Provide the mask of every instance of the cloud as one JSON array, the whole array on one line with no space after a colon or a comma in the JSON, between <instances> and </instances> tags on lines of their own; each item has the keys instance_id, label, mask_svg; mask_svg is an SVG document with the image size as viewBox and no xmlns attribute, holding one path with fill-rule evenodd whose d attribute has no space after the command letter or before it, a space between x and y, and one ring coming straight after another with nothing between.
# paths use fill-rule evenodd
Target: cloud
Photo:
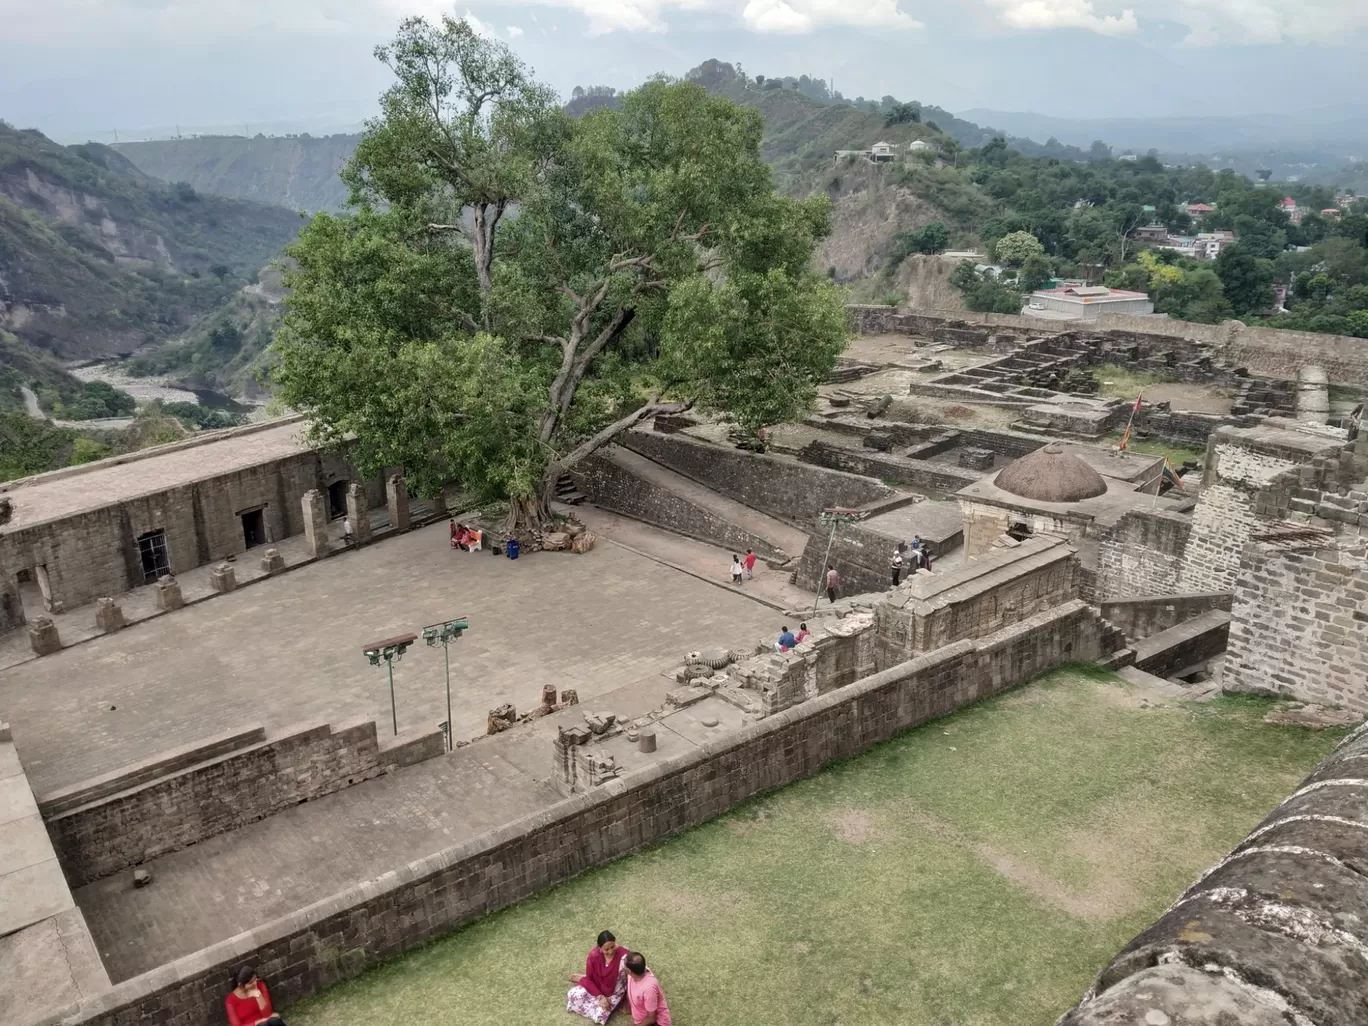
<instances>
[{"instance_id":1,"label":"cloud","mask_svg":"<svg viewBox=\"0 0 1368 1026\"><path fill-rule=\"evenodd\" d=\"M463 20L468 23L477 36L487 39L493 39L496 35L494 29L490 25L483 22L471 12L467 10L464 16Z\"/></svg>"},{"instance_id":2,"label":"cloud","mask_svg":"<svg viewBox=\"0 0 1368 1026\"><path fill-rule=\"evenodd\" d=\"M506 29L508 36L512 39L516 39L520 37L524 34L524 30L518 26L512 25L508 25Z\"/></svg>"},{"instance_id":3,"label":"cloud","mask_svg":"<svg viewBox=\"0 0 1368 1026\"><path fill-rule=\"evenodd\" d=\"M1170 23L1187 30L1183 42L1190 46L1231 45L1275 45L1284 43L1333 44L1349 43L1368 30L1368 4L1360 0L985 0L1003 25L1028 32L1066 28L1081 29L1112 37L1138 33L1143 25Z\"/></svg>"},{"instance_id":4,"label":"cloud","mask_svg":"<svg viewBox=\"0 0 1368 1026\"><path fill-rule=\"evenodd\" d=\"M637 32L663 32L669 29L671 16L678 13L708 12L732 16L757 34L807 34L825 27L849 26L893 28L921 28L920 24L902 9L903 0L525 0L536 5L574 11L587 18L590 35L597 35L616 31Z\"/></svg>"},{"instance_id":5,"label":"cloud","mask_svg":"<svg viewBox=\"0 0 1368 1026\"><path fill-rule=\"evenodd\" d=\"M784 0L750 0L742 13L742 18L749 27L760 33L779 34L804 34L812 30L812 18L808 15L797 11Z\"/></svg>"},{"instance_id":6,"label":"cloud","mask_svg":"<svg viewBox=\"0 0 1368 1026\"><path fill-rule=\"evenodd\" d=\"M1127 8L1115 15L1099 15L1095 10L1093 0L989 0L992 6L1000 9L1000 18L1009 27L1024 30L1048 30L1062 28L1083 29L1103 35L1114 36L1134 34L1139 28L1134 9Z\"/></svg>"}]
</instances>

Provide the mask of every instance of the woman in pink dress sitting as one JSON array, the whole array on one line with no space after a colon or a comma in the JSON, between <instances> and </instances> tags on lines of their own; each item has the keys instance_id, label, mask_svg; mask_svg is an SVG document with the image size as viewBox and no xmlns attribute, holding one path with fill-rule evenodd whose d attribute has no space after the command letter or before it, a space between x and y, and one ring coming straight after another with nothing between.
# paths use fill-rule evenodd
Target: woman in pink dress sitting
<instances>
[{"instance_id":1,"label":"woman in pink dress sitting","mask_svg":"<svg viewBox=\"0 0 1368 1026\"><path fill-rule=\"evenodd\" d=\"M624 960L629 950L617 944L614 936L609 930L598 934L597 945L588 952L584 976L569 978L574 985L568 992L567 1010L581 1015L602 1026L623 1000L627 987L627 977Z\"/></svg>"}]
</instances>

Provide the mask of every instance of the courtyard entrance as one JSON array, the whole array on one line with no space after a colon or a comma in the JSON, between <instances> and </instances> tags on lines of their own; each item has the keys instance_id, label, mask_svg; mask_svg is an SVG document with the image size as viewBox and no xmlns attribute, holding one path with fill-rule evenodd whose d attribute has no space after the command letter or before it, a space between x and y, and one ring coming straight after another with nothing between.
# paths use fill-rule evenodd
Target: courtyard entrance
<instances>
[{"instance_id":1,"label":"courtyard entrance","mask_svg":"<svg viewBox=\"0 0 1368 1026\"><path fill-rule=\"evenodd\" d=\"M264 517L264 507L239 513L242 526L244 541L247 549L263 544L267 541Z\"/></svg>"}]
</instances>

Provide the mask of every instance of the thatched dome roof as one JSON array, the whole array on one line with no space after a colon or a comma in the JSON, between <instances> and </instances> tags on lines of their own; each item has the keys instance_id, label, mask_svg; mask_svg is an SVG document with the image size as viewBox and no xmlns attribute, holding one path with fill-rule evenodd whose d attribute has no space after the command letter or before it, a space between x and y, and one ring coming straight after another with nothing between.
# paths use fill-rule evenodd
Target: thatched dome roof
<instances>
[{"instance_id":1,"label":"thatched dome roof","mask_svg":"<svg viewBox=\"0 0 1368 1026\"><path fill-rule=\"evenodd\" d=\"M1058 443L1051 443L1015 461L997 475L994 483L998 488L1024 498L1040 502L1066 504L1104 494L1108 485L1099 473L1078 457L1066 451Z\"/></svg>"}]
</instances>

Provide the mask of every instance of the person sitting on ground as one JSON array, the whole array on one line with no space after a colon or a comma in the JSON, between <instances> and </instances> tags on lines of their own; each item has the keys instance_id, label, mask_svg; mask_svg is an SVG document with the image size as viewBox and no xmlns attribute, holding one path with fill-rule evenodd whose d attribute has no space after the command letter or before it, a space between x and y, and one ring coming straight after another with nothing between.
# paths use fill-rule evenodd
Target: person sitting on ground
<instances>
[{"instance_id":1,"label":"person sitting on ground","mask_svg":"<svg viewBox=\"0 0 1368 1026\"><path fill-rule=\"evenodd\" d=\"M789 651L796 646L798 642L795 636L785 624L776 643L776 650L781 653Z\"/></svg>"},{"instance_id":2,"label":"person sitting on ground","mask_svg":"<svg viewBox=\"0 0 1368 1026\"><path fill-rule=\"evenodd\" d=\"M605 1024L622 1001L627 989L627 977L624 960L628 953L627 949L617 944L613 933L605 930L598 935L597 943L588 953L584 975L580 977L571 976L570 981L575 984L568 993L567 1010L585 1017L599 1024Z\"/></svg>"},{"instance_id":3,"label":"person sitting on ground","mask_svg":"<svg viewBox=\"0 0 1368 1026\"><path fill-rule=\"evenodd\" d=\"M806 623L801 623L799 631L795 637L795 644L801 643L807 638L811 636L811 634Z\"/></svg>"},{"instance_id":4,"label":"person sitting on ground","mask_svg":"<svg viewBox=\"0 0 1368 1026\"><path fill-rule=\"evenodd\" d=\"M236 974L234 987L225 999L225 1007L229 1026L284 1026L283 1020L273 1013L271 998L266 984L258 978L252 966L242 966Z\"/></svg>"},{"instance_id":5,"label":"person sitting on ground","mask_svg":"<svg viewBox=\"0 0 1368 1026\"><path fill-rule=\"evenodd\" d=\"M628 975L627 998L635 1026L671 1026L670 1012L663 992L655 976L647 967L644 956L638 952L631 952L624 961Z\"/></svg>"}]
</instances>

